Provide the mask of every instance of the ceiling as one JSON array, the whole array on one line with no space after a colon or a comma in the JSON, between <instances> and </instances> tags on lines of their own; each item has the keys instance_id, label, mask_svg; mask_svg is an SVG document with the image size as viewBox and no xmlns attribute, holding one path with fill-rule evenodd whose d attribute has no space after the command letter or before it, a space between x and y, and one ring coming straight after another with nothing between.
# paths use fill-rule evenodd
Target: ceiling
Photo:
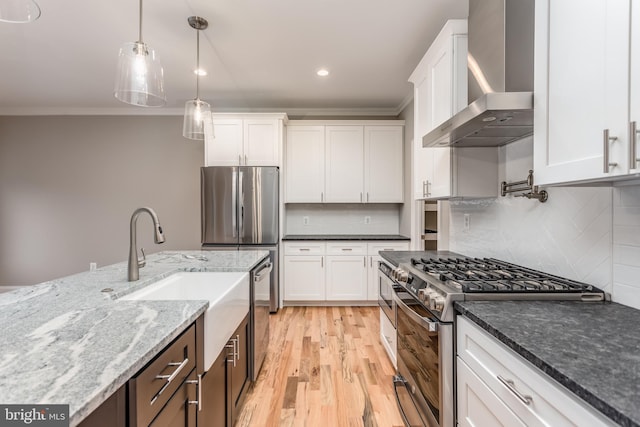
<instances>
[{"instance_id":1,"label":"ceiling","mask_svg":"<svg viewBox=\"0 0 640 427\"><path fill-rule=\"evenodd\" d=\"M112 95L118 51L121 43L136 41L138 34L138 2L134 0L36 0L42 9L41 19L29 24L0 24L0 114L182 114L184 102L195 97L195 77L196 33L187 23L187 16L198 15L209 20L209 28L201 32L201 65L209 74L200 78L200 97L210 103L214 111L284 111L292 115L397 115L411 97L412 88L407 79L447 19L467 17L467 0L233 0L215 2L208 0L148 0L143 3L143 40L157 51L164 67L167 106L159 109L134 107L118 102ZM331 71L324 79L314 73L323 66Z\"/></svg>"}]
</instances>

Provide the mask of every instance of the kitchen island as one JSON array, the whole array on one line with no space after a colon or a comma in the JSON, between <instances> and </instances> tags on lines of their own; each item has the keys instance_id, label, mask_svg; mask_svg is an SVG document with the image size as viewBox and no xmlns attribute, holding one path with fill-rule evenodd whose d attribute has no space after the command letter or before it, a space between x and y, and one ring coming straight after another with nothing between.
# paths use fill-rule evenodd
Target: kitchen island
<instances>
[{"instance_id":1,"label":"kitchen island","mask_svg":"<svg viewBox=\"0 0 640 427\"><path fill-rule=\"evenodd\" d=\"M147 256L147 265L140 270L140 281L127 282L127 263L125 262L27 287L0 295L0 402L4 404L69 404L70 426L77 425L151 360L160 351L198 318L208 307L208 301L127 301L117 299L177 272L208 272L249 271L268 255L268 251L170 251Z\"/></svg>"}]
</instances>

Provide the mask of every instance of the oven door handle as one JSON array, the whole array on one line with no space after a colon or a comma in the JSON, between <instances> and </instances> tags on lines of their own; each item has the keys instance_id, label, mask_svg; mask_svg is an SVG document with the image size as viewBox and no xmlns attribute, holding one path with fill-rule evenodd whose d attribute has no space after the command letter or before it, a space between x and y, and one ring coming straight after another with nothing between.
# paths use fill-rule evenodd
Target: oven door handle
<instances>
[{"instance_id":1,"label":"oven door handle","mask_svg":"<svg viewBox=\"0 0 640 427\"><path fill-rule=\"evenodd\" d=\"M398 392L398 386L406 387L406 383L404 379L399 375L395 375L393 378L394 395L402 418L405 426L410 427L410 423L401 404Z\"/></svg>"},{"instance_id":2,"label":"oven door handle","mask_svg":"<svg viewBox=\"0 0 640 427\"><path fill-rule=\"evenodd\" d=\"M438 331L439 323L438 321L433 321L419 315L413 310L409 307L396 295L393 295L398 307L414 321L418 323L422 326L429 331L434 332Z\"/></svg>"}]
</instances>

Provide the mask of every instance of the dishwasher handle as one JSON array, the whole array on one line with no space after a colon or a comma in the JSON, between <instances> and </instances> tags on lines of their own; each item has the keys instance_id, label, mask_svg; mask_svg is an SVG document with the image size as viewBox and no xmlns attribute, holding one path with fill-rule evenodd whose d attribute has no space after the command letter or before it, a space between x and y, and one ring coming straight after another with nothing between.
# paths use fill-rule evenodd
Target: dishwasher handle
<instances>
[{"instance_id":1,"label":"dishwasher handle","mask_svg":"<svg viewBox=\"0 0 640 427\"><path fill-rule=\"evenodd\" d=\"M268 262L262 265L264 266L258 270L254 275L254 276L253 280L255 284L261 281L266 277L268 277L273 269L273 264L270 262Z\"/></svg>"}]
</instances>

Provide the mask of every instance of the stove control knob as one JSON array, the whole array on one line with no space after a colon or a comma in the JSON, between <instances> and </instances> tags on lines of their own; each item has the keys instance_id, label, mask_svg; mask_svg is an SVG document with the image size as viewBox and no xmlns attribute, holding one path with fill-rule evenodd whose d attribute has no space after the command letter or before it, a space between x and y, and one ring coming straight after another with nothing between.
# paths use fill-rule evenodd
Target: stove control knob
<instances>
[{"instance_id":1,"label":"stove control knob","mask_svg":"<svg viewBox=\"0 0 640 427\"><path fill-rule=\"evenodd\" d=\"M408 279L409 277L407 272L401 269L397 269L396 272L396 280L398 280L400 282L408 283L409 280Z\"/></svg>"},{"instance_id":2,"label":"stove control knob","mask_svg":"<svg viewBox=\"0 0 640 427\"><path fill-rule=\"evenodd\" d=\"M443 311L445 302L445 298L442 296L438 295L431 297L429 307L433 310L439 311Z\"/></svg>"},{"instance_id":3,"label":"stove control knob","mask_svg":"<svg viewBox=\"0 0 640 427\"><path fill-rule=\"evenodd\" d=\"M427 303L429 296L428 298L427 289L422 288L424 289L419 289L418 294L418 298L422 301L426 303Z\"/></svg>"}]
</instances>

